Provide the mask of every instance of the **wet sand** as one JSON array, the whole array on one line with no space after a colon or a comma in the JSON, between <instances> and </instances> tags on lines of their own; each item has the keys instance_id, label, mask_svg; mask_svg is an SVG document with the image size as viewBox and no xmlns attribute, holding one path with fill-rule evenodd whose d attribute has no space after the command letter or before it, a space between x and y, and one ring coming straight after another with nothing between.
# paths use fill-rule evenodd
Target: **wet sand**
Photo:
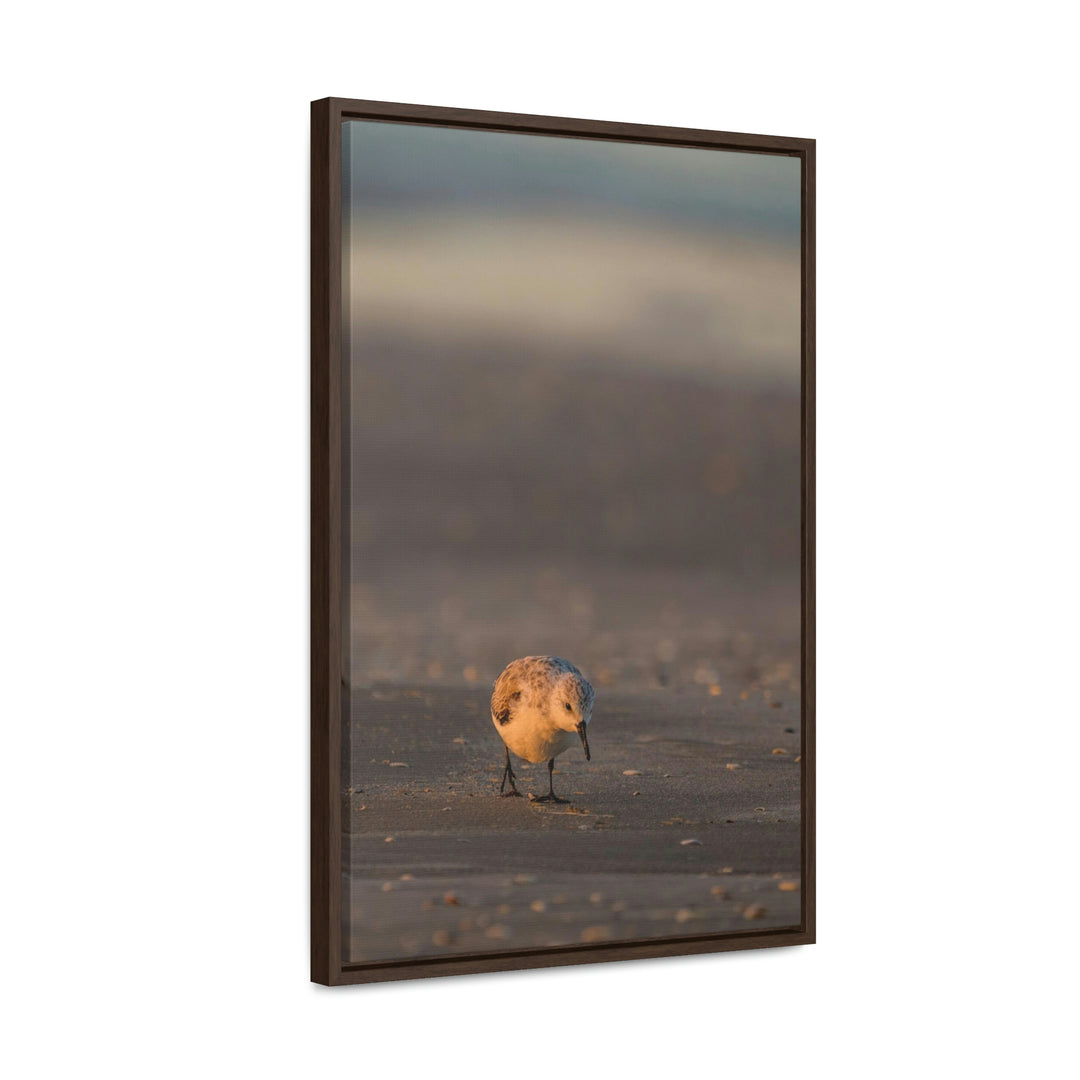
<instances>
[{"instance_id":1,"label":"wet sand","mask_svg":"<svg viewBox=\"0 0 1080 1080\"><path fill-rule=\"evenodd\" d=\"M570 803L554 805L498 796L504 750L489 717L487 686L369 688L351 691L349 783L345 794L347 963L768 929L797 925L800 911L800 758L798 692L735 682L727 687L601 689L590 730L591 762L572 749L556 760L555 791ZM547 791L547 768L514 762L520 791L539 795Z\"/></svg>"},{"instance_id":2,"label":"wet sand","mask_svg":"<svg viewBox=\"0 0 1080 1080\"><path fill-rule=\"evenodd\" d=\"M800 405L797 385L687 376L673 371L659 353L653 366L628 367L619 349L604 355L564 342L417 339L405 325L359 335L351 368L349 523L349 750L344 787L346 960L353 963L780 928L799 923ZM497 797L504 749L488 713L491 684L510 659L537 654L562 655L580 668L598 691L589 738L593 760L572 749L558 759L554 788L571 804L553 806ZM545 793L547 769L515 765L522 792Z\"/></svg>"}]
</instances>

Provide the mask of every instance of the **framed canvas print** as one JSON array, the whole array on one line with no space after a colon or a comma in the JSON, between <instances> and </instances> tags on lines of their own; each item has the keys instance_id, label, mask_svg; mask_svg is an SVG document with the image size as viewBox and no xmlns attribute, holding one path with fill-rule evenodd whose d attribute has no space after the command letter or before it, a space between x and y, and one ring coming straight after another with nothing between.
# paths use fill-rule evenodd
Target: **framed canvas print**
<instances>
[{"instance_id":1,"label":"framed canvas print","mask_svg":"<svg viewBox=\"0 0 1080 1080\"><path fill-rule=\"evenodd\" d=\"M814 141L804 139L329 98L312 103L312 530L311 979L330 985L810 943L814 940Z\"/></svg>"}]
</instances>

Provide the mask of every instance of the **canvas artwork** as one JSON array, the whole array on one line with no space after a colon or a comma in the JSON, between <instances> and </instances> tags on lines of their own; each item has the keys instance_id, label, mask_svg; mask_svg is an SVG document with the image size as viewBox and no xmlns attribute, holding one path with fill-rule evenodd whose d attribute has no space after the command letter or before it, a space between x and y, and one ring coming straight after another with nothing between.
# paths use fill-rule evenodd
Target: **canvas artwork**
<instances>
[{"instance_id":1,"label":"canvas artwork","mask_svg":"<svg viewBox=\"0 0 1080 1080\"><path fill-rule=\"evenodd\" d=\"M342 566L339 961L342 972L374 972L490 958L494 966L617 957L620 944L695 951L693 944L806 939L805 862L804 159L798 155L361 117L341 120Z\"/></svg>"}]
</instances>

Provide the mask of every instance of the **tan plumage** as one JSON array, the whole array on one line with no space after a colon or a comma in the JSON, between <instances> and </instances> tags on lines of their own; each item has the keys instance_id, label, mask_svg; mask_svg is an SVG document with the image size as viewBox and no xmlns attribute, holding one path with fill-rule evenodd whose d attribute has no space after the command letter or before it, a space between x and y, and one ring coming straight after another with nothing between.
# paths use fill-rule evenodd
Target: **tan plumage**
<instances>
[{"instance_id":1,"label":"tan plumage","mask_svg":"<svg viewBox=\"0 0 1080 1080\"><path fill-rule=\"evenodd\" d=\"M511 751L524 760L535 763L547 760L549 767L549 794L541 800L561 802L554 794L551 779L555 757L581 740L588 760L590 756L586 732L595 698L594 689L574 665L559 657L531 656L512 661L504 670L494 684L491 702L492 720L506 748L506 761L500 794L518 795L509 755ZM511 791L504 792L508 778Z\"/></svg>"}]
</instances>

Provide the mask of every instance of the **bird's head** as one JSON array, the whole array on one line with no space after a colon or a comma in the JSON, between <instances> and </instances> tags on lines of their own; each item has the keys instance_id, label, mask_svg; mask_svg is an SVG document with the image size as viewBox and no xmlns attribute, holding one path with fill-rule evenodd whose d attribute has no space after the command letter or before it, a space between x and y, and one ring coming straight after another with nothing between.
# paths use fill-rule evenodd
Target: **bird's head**
<instances>
[{"instance_id":1,"label":"bird's head","mask_svg":"<svg viewBox=\"0 0 1080 1080\"><path fill-rule=\"evenodd\" d=\"M552 719L556 727L569 732L575 732L580 736L587 760L591 760L587 736L587 727L590 721L595 695L593 688L581 675L571 672L562 677L552 698Z\"/></svg>"}]
</instances>

